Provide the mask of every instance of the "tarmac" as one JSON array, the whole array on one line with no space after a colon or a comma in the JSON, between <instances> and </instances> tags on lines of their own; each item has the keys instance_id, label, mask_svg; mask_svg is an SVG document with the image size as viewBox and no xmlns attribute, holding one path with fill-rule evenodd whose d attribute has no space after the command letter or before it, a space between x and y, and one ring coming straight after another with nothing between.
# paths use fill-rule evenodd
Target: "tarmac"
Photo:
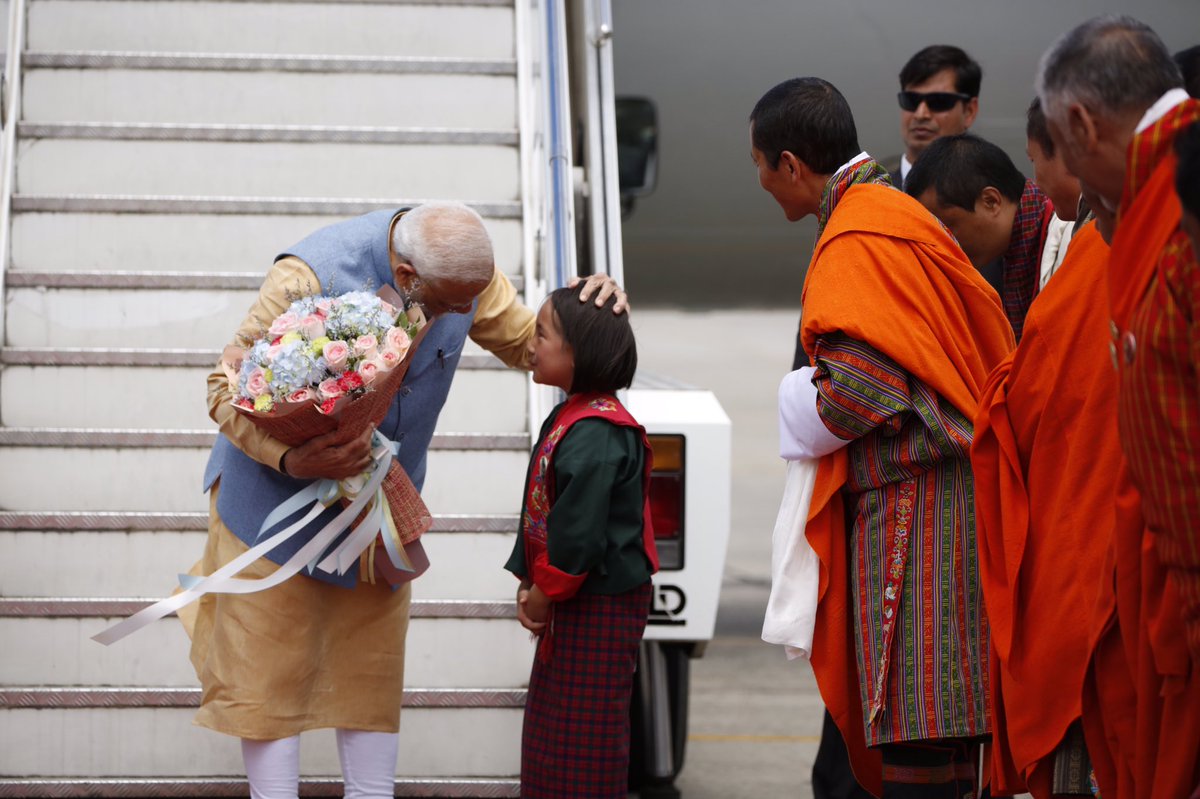
<instances>
[{"instance_id":1,"label":"tarmac","mask_svg":"<svg viewBox=\"0 0 1200 799\"><path fill-rule=\"evenodd\" d=\"M789 310L683 311L636 308L631 317L637 337L640 369L674 378L713 391L733 423L732 528L715 636L704 657L692 661L689 738L683 771L675 784L685 799L729 799L773 797L812 798L810 775L819 740L823 708L809 664L804 660L787 661L782 650L759 639L769 587L771 535L783 485L784 465L778 457L776 403L778 383L792 363L798 312Z\"/></svg>"}]
</instances>

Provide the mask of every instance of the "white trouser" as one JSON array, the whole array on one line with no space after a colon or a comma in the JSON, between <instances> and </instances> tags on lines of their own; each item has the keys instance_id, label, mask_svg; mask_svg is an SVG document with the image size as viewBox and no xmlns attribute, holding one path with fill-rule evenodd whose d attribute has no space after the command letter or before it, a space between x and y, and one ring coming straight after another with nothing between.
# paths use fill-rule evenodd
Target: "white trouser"
<instances>
[{"instance_id":1,"label":"white trouser","mask_svg":"<svg viewBox=\"0 0 1200 799\"><path fill-rule=\"evenodd\" d=\"M398 748L398 734L338 729L336 733L338 751L345 787L345 799L391 799L394 794L394 779ZM298 735L288 738L264 741L242 739L242 751L252 799L297 799L299 783L299 755L300 739Z\"/></svg>"}]
</instances>

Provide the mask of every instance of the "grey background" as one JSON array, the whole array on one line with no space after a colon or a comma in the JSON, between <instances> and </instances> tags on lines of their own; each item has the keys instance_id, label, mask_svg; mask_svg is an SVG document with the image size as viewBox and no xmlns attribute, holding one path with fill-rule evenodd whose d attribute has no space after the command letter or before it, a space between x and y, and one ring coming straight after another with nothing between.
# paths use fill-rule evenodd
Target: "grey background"
<instances>
[{"instance_id":1,"label":"grey background","mask_svg":"<svg viewBox=\"0 0 1200 799\"><path fill-rule=\"evenodd\" d=\"M831 81L846 95L855 114L861 145L880 160L901 152L897 105L898 71L913 53L931 43L960 45L984 67L979 117L971 130L1003 146L1021 169L1029 173L1024 136L1024 117L1039 56L1059 34L1096 13L1129 12L1156 29L1172 52L1200 42L1200 0L916 0L842 0L838 2L799 2L793 0L614 0L614 58L618 94L648 96L659 106L659 181L654 195L641 199L623 228L627 281L634 304L694 307L753 306L797 307L815 225L811 219L789 225L772 199L759 188L749 154L747 117L757 99L772 85L790 77L816 75Z\"/></svg>"}]
</instances>

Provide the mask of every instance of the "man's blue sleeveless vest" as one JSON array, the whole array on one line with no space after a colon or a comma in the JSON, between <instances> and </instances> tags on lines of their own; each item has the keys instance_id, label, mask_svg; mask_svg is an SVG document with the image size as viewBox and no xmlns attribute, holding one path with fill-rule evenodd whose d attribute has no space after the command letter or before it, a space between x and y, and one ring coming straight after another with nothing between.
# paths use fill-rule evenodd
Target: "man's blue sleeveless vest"
<instances>
[{"instance_id":1,"label":"man's blue sleeveless vest","mask_svg":"<svg viewBox=\"0 0 1200 799\"><path fill-rule=\"evenodd\" d=\"M420 491L426 471L427 452L441 409L444 405L474 313L445 314L435 319L414 356L414 360L379 432L390 440L399 443L399 462ZM321 228L276 258L296 256L315 272L324 294L331 295L364 289L376 290L384 284L395 287L390 261L388 235L391 223L398 211L383 210ZM265 518L275 507L308 485L307 481L293 479L248 457L223 435L218 435L205 470L203 488L207 493L220 478L217 509L223 523L246 544L252 545ZM270 560L282 564L337 514L337 504L298 534L268 554ZM314 577L350 588L359 579L356 566L341 577L314 570Z\"/></svg>"}]
</instances>

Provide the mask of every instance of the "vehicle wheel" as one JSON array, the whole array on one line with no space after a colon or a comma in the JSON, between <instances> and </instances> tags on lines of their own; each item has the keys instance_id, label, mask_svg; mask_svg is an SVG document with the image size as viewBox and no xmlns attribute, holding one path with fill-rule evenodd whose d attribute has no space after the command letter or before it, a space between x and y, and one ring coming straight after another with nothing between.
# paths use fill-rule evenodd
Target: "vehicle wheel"
<instances>
[{"instance_id":1,"label":"vehicle wheel","mask_svg":"<svg viewBox=\"0 0 1200 799\"><path fill-rule=\"evenodd\" d=\"M690 644L650 641L644 641L640 649L631 704L631 755L629 779L630 790L639 793L641 799L677 799L680 795L673 783L683 766L687 739L690 665Z\"/></svg>"}]
</instances>

